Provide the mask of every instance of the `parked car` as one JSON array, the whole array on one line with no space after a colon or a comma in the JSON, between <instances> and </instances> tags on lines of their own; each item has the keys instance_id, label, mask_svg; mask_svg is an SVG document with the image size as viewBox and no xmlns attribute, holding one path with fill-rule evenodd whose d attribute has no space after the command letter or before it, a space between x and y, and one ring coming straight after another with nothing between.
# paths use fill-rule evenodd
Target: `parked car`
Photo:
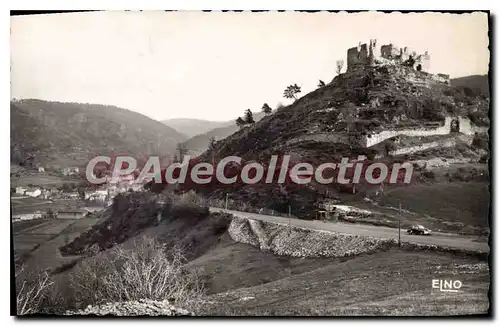
<instances>
[{"instance_id":1,"label":"parked car","mask_svg":"<svg viewBox=\"0 0 500 326\"><path fill-rule=\"evenodd\" d=\"M408 234L419 235L431 235L431 230L421 225L417 225L410 227L407 231Z\"/></svg>"}]
</instances>

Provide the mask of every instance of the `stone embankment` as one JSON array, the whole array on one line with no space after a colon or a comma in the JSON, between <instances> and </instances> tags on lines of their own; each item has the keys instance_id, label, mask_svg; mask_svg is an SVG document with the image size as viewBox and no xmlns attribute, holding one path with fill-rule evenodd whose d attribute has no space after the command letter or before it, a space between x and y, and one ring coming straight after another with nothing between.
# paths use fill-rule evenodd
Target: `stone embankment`
<instances>
[{"instance_id":1,"label":"stone embankment","mask_svg":"<svg viewBox=\"0 0 500 326\"><path fill-rule=\"evenodd\" d=\"M234 241L251 245L280 256L301 257L346 257L381 250L385 250L399 246L397 238L380 238L308 229L276 223L233 216L232 221L229 226L228 233ZM412 251L423 251L446 252L455 254L475 256L481 259L487 259L489 251L482 251L462 249L443 246L402 241L401 248Z\"/></svg>"},{"instance_id":2,"label":"stone embankment","mask_svg":"<svg viewBox=\"0 0 500 326\"><path fill-rule=\"evenodd\" d=\"M234 241L251 245L278 255L296 257L343 257L357 255L366 252L370 252L379 249L386 249L397 244L395 240L391 239L383 239L354 235L350 235L325 231L313 230L249 219L234 217L228 229L229 234Z\"/></svg>"}]
</instances>

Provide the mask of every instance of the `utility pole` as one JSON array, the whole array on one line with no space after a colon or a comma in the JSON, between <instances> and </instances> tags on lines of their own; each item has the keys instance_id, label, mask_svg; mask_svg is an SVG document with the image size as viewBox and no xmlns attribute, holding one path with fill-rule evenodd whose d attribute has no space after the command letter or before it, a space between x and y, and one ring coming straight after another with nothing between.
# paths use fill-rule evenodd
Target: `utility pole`
<instances>
[{"instance_id":1,"label":"utility pole","mask_svg":"<svg viewBox=\"0 0 500 326\"><path fill-rule=\"evenodd\" d=\"M289 223L289 227L291 230L291 205L288 205L289 209L288 211Z\"/></svg>"},{"instance_id":2,"label":"utility pole","mask_svg":"<svg viewBox=\"0 0 500 326\"><path fill-rule=\"evenodd\" d=\"M228 207L228 199L229 193L226 193L225 208L227 211Z\"/></svg>"},{"instance_id":3,"label":"utility pole","mask_svg":"<svg viewBox=\"0 0 500 326\"><path fill-rule=\"evenodd\" d=\"M399 236L399 240L398 243L400 248L401 246L401 204L399 201L399 215L398 230Z\"/></svg>"}]
</instances>

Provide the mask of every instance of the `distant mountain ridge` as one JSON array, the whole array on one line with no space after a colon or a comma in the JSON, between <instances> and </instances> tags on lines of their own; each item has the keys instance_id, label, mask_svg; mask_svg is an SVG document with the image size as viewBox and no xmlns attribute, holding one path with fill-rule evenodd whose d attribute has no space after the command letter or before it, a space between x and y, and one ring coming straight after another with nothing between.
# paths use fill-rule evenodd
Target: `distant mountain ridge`
<instances>
[{"instance_id":1,"label":"distant mountain ridge","mask_svg":"<svg viewBox=\"0 0 500 326\"><path fill-rule=\"evenodd\" d=\"M11 162L15 164L38 164L57 167L72 166L80 166L86 164L90 158L99 155L129 154L139 158L145 155L170 155L174 152L177 143L183 141L187 138L172 128L138 113L114 106L94 104L53 102L34 99L11 101Z\"/></svg>"},{"instance_id":2,"label":"distant mountain ridge","mask_svg":"<svg viewBox=\"0 0 500 326\"><path fill-rule=\"evenodd\" d=\"M474 90L478 90L485 96L489 97L490 94L489 89L489 80L488 75L472 75L470 76L463 77L452 79L450 81L451 85L455 87L467 87Z\"/></svg>"},{"instance_id":3,"label":"distant mountain ridge","mask_svg":"<svg viewBox=\"0 0 500 326\"><path fill-rule=\"evenodd\" d=\"M197 155L202 153L208 148L209 142L212 137L217 141L221 140L231 135L239 130L235 122L236 118L231 121L227 121L223 126L216 128L204 133L195 136L191 138L184 142L189 151L191 155ZM256 122L263 118L266 115L262 112L254 112L253 115L254 119Z\"/></svg>"},{"instance_id":4,"label":"distant mountain ridge","mask_svg":"<svg viewBox=\"0 0 500 326\"><path fill-rule=\"evenodd\" d=\"M173 119L162 120L161 122L170 127L183 134L187 136L187 138L196 136L217 128L229 125L231 123L227 121L213 121L200 119L182 118L177 118Z\"/></svg>"}]
</instances>

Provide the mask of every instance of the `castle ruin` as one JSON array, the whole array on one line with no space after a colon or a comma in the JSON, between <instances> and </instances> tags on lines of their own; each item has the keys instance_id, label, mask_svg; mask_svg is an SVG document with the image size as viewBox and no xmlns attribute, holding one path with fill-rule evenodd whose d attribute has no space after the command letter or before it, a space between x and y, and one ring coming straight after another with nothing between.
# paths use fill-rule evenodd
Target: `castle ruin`
<instances>
[{"instance_id":1,"label":"castle ruin","mask_svg":"<svg viewBox=\"0 0 500 326\"><path fill-rule=\"evenodd\" d=\"M373 66L387 64L399 64L408 66L418 71L428 72L430 65L430 56L426 50L422 55L406 47L401 48L391 43L392 44L383 45L379 47L376 39L370 39L368 44L360 42L358 46L348 49L347 54L347 71L360 68L367 66Z\"/></svg>"}]
</instances>

